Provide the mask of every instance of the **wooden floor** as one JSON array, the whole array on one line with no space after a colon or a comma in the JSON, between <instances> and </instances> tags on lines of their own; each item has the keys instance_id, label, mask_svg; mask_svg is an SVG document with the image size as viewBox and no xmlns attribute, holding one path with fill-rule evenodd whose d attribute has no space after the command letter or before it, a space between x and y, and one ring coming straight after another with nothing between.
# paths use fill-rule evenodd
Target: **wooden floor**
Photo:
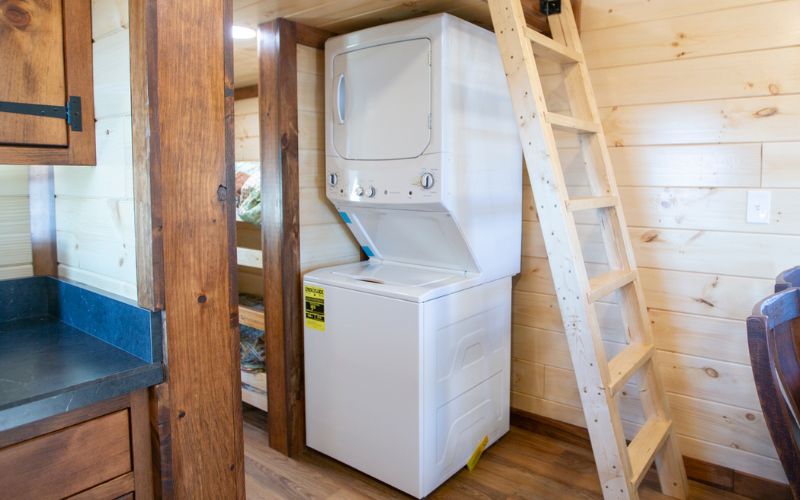
<instances>
[{"instance_id":1,"label":"wooden floor","mask_svg":"<svg viewBox=\"0 0 800 500\"><path fill-rule=\"evenodd\" d=\"M471 472L464 469L431 494L428 498L437 499L588 499L601 498L599 484L590 450L554 438L513 427L509 433L485 452L476 469ZM366 475L312 450L307 450L297 459L289 459L269 448L266 430L266 414L245 404L244 438L245 442L246 490L248 499L373 499L412 498ZM691 481L690 499L742 499L743 497ZM658 493L654 478L648 478L640 493L642 499L655 499L668 498Z\"/></svg>"}]
</instances>

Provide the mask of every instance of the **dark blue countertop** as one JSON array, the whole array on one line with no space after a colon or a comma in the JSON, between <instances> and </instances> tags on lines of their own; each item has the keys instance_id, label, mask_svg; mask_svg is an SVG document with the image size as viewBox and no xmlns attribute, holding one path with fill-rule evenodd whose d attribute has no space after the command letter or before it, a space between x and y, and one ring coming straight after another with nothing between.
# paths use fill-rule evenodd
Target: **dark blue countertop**
<instances>
[{"instance_id":1,"label":"dark blue countertop","mask_svg":"<svg viewBox=\"0 0 800 500\"><path fill-rule=\"evenodd\" d=\"M160 316L118 297L67 281L38 277L15 280L0 281L0 432L35 421L129 393L135 390L154 385L162 381Z\"/></svg>"}]
</instances>

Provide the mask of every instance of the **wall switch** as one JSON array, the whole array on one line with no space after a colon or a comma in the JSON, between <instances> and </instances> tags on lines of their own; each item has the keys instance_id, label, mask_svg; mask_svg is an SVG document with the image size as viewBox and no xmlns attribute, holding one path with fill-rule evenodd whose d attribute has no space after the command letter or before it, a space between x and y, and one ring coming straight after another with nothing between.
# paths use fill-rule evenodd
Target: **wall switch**
<instances>
[{"instance_id":1,"label":"wall switch","mask_svg":"<svg viewBox=\"0 0 800 500\"><path fill-rule=\"evenodd\" d=\"M758 224L769 224L771 216L771 191L748 191L747 196L747 223Z\"/></svg>"}]
</instances>

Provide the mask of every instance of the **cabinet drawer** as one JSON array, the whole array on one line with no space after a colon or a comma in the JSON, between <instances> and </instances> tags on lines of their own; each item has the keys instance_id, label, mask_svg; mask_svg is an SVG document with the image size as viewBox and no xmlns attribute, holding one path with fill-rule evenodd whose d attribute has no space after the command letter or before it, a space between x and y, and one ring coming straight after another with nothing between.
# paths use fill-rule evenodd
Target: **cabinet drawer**
<instances>
[{"instance_id":1,"label":"cabinet drawer","mask_svg":"<svg viewBox=\"0 0 800 500\"><path fill-rule=\"evenodd\" d=\"M132 470L128 409L125 409L20 443L0 450L0 499L34 498L39 499L64 498L121 475Z\"/></svg>"}]
</instances>

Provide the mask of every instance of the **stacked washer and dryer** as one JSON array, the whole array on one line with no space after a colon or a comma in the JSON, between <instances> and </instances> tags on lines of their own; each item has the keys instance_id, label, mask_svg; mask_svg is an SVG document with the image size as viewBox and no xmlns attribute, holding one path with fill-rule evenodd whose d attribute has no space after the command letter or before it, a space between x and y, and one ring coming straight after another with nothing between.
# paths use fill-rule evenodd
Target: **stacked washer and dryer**
<instances>
[{"instance_id":1,"label":"stacked washer and dryer","mask_svg":"<svg viewBox=\"0 0 800 500\"><path fill-rule=\"evenodd\" d=\"M370 260L317 270L304 276L305 310L305 373L307 445L416 497L427 495L466 464L476 450L498 439L509 430L511 294L511 277L520 271L522 154L504 72L493 33L449 15L443 14L389 24L329 39L325 48L326 104L326 161L327 195Z\"/></svg>"}]
</instances>

